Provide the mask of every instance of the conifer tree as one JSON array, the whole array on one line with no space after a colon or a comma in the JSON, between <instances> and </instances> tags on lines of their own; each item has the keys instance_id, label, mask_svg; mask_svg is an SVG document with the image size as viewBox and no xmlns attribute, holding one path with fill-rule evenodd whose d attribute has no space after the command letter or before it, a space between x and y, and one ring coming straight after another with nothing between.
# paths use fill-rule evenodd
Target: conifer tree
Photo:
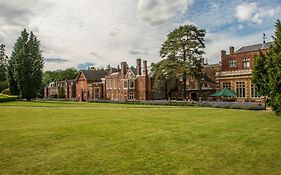
<instances>
[{"instance_id":1,"label":"conifer tree","mask_svg":"<svg viewBox=\"0 0 281 175\"><path fill-rule=\"evenodd\" d=\"M42 79L43 59L42 52L40 48L40 43L32 31L29 35L25 28L21 33L20 37L17 40L14 47L11 58L9 62L9 67L10 87L15 88L13 85L17 85L20 94L23 99L31 100L31 99L36 97L41 87Z\"/></svg>"},{"instance_id":2,"label":"conifer tree","mask_svg":"<svg viewBox=\"0 0 281 175\"><path fill-rule=\"evenodd\" d=\"M184 61L189 69L182 72L183 88L183 99L186 99L186 78L187 74L188 74L194 77L199 81L202 70L201 64L202 56L204 53L203 49L205 48L204 42L205 30L199 29L195 26L191 25L185 25L179 27L175 29L167 35L167 39L162 45L160 52L160 56L165 59L173 57L173 58Z\"/></svg>"},{"instance_id":3,"label":"conifer tree","mask_svg":"<svg viewBox=\"0 0 281 175\"><path fill-rule=\"evenodd\" d=\"M2 44L0 46L0 93L5 89L7 88L7 58L8 58L5 53L5 46L6 45Z\"/></svg>"}]
</instances>

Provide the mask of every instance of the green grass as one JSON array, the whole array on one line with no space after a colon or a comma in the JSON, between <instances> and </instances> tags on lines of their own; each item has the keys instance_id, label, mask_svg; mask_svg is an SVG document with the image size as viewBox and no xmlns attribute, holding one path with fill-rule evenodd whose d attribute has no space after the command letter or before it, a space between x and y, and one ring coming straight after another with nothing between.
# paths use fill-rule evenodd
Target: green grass
<instances>
[{"instance_id":1,"label":"green grass","mask_svg":"<svg viewBox=\"0 0 281 175\"><path fill-rule=\"evenodd\" d=\"M0 104L0 174L197 174L256 174L281 174L281 118L277 117L272 112L188 107L163 107L90 103L42 102L10 102Z\"/></svg>"}]
</instances>

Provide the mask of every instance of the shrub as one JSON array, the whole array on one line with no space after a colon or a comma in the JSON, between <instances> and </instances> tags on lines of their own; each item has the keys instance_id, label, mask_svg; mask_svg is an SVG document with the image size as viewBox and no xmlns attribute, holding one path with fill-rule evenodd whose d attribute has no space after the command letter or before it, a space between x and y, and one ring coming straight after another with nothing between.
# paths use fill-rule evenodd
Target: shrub
<instances>
[{"instance_id":1,"label":"shrub","mask_svg":"<svg viewBox=\"0 0 281 175\"><path fill-rule=\"evenodd\" d=\"M8 95L11 95L9 88L8 88L4 90L3 89L2 94Z\"/></svg>"},{"instance_id":2,"label":"shrub","mask_svg":"<svg viewBox=\"0 0 281 175\"><path fill-rule=\"evenodd\" d=\"M0 97L0 103L3 102L16 101L20 99L19 97L15 96L10 96L2 94L0 94L1 99Z\"/></svg>"}]
</instances>

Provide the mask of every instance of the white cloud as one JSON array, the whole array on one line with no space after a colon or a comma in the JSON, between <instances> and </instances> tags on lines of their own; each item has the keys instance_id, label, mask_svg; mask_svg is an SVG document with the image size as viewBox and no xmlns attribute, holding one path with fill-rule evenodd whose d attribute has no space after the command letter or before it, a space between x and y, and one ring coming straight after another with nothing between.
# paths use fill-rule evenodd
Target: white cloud
<instances>
[{"instance_id":1,"label":"white cloud","mask_svg":"<svg viewBox=\"0 0 281 175\"><path fill-rule=\"evenodd\" d=\"M236 9L236 16L239 20L243 21L247 20L251 20L253 17L253 16L256 12L257 8L257 4L255 3L244 3L242 4L237 6Z\"/></svg>"},{"instance_id":2,"label":"white cloud","mask_svg":"<svg viewBox=\"0 0 281 175\"><path fill-rule=\"evenodd\" d=\"M175 14L178 13L184 13L187 8L193 3L193 0L139 0L138 5L138 9L139 15L144 21L148 22L153 25L157 25L162 24L172 19Z\"/></svg>"},{"instance_id":3,"label":"white cloud","mask_svg":"<svg viewBox=\"0 0 281 175\"><path fill-rule=\"evenodd\" d=\"M235 10L235 15L239 20L240 21L250 21L257 24L261 24L265 18L268 18L273 17L277 15L279 10L281 10L277 7L273 8L259 6L257 3L243 3L239 5L238 5Z\"/></svg>"}]
</instances>

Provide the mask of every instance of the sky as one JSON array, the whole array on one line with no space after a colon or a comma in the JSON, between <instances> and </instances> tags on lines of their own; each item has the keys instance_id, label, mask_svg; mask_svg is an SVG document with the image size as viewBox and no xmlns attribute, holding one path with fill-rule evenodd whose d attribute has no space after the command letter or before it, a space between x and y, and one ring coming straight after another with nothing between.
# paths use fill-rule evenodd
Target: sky
<instances>
[{"instance_id":1,"label":"sky","mask_svg":"<svg viewBox=\"0 0 281 175\"><path fill-rule=\"evenodd\" d=\"M191 24L206 30L205 42L206 46L204 58L211 64L220 62L220 50L228 50L229 46L234 46L235 50L245 45L256 44L262 42L262 34L266 33L267 41L272 41L272 36L275 30L274 25L277 19L281 19L281 0L180 0L81 0L77 1L63 0L0 0L0 42L6 45L7 54L10 55L14 44L21 31L25 28L29 31L33 31L40 41L45 61L45 65L44 70L49 70L64 69L73 67L82 69L89 66L102 67L109 65L116 67L122 61L126 61L130 66L135 66L137 57L148 61L148 65L160 61L159 52L162 43L165 41L167 34L177 27L181 25Z\"/></svg>"}]
</instances>

